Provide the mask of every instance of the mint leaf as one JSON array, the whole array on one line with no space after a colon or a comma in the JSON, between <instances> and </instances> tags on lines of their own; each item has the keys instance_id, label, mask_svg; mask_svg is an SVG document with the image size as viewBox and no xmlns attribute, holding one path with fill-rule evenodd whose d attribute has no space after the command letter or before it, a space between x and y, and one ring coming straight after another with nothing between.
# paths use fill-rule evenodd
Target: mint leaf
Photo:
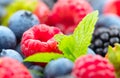
<instances>
[{"instance_id":1,"label":"mint leaf","mask_svg":"<svg viewBox=\"0 0 120 78\"><path fill-rule=\"evenodd\" d=\"M95 27L94 27L97 21L98 17L98 11L94 11L96 12L93 12L87 15L78 25L73 34L75 45L74 46L76 47L74 51L74 52L76 55L76 57L79 57L81 55L86 54L89 44L90 46L91 37L92 39L92 34L94 30Z\"/></svg>"},{"instance_id":2,"label":"mint leaf","mask_svg":"<svg viewBox=\"0 0 120 78\"><path fill-rule=\"evenodd\" d=\"M73 61L78 57L87 53L88 46L90 45L91 37L92 39L92 34L94 30L95 27L94 27L97 21L98 17L98 11L95 11L89 14L84 18L83 19L78 25L74 32L72 33L74 34L68 35L61 35L59 34L55 35L55 38L58 42L58 47L63 53L65 57L71 59ZM63 37L60 37L61 36Z\"/></svg>"},{"instance_id":3,"label":"mint leaf","mask_svg":"<svg viewBox=\"0 0 120 78\"><path fill-rule=\"evenodd\" d=\"M46 63L52 60L62 57L65 57L61 54L55 53L48 53L42 52L44 53L38 53L30 56L24 59L24 61L33 62L39 62Z\"/></svg>"}]
</instances>

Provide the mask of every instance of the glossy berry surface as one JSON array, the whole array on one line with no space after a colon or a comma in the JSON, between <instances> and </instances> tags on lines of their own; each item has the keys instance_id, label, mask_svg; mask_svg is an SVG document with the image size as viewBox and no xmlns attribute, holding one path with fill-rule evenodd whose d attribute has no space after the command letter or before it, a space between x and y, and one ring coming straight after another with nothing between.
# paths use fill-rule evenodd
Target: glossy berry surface
<instances>
[{"instance_id":1,"label":"glossy berry surface","mask_svg":"<svg viewBox=\"0 0 120 78\"><path fill-rule=\"evenodd\" d=\"M42 76L43 72L43 68L37 65L33 65L29 67L29 69L32 75L32 78L42 78L43 74Z\"/></svg>"},{"instance_id":2,"label":"glossy berry surface","mask_svg":"<svg viewBox=\"0 0 120 78\"><path fill-rule=\"evenodd\" d=\"M0 57L8 57L18 60L19 62L23 62L23 58L22 57L17 51L10 49L2 49L2 51L0 53Z\"/></svg>"},{"instance_id":3,"label":"glossy berry surface","mask_svg":"<svg viewBox=\"0 0 120 78\"><path fill-rule=\"evenodd\" d=\"M49 62L45 68L44 73L45 74L45 78L56 78L58 76L63 76L71 73L73 65L73 62L68 59L64 58L59 58L59 59L51 61L52 62Z\"/></svg>"},{"instance_id":4,"label":"glossy berry surface","mask_svg":"<svg viewBox=\"0 0 120 78\"><path fill-rule=\"evenodd\" d=\"M105 27L109 28L111 26L116 26L120 27L120 19L117 15L113 14L108 14L106 15L100 15L98 20L96 24L96 27L95 28L101 27Z\"/></svg>"},{"instance_id":5,"label":"glossy berry surface","mask_svg":"<svg viewBox=\"0 0 120 78\"><path fill-rule=\"evenodd\" d=\"M13 2L15 0L0 0L0 5L5 6L6 6Z\"/></svg>"},{"instance_id":6,"label":"glossy berry surface","mask_svg":"<svg viewBox=\"0 0 120 78\"><path fill-rule=\"evenodd\" d=\"M10 29L14 32L16 37L18 41L19 43L24 32L30 28L34 25L39 24L39 21L37 17L29 11L21 10L16 12L10 17L9 21L9 25L8 25Z\"/></svg>"},{"instance_id":7,"label":"glossy berry surface","mask_svg":"<svg viewBox=\"0 0 120 78\"><path fill-rule=\"evenodd\" d=\"M99 15L101 15L103 12L104 7L108 1L109 0L87 0L93 8L94 10L98 10L99 11Z\"/></svg>"},{"instance_id":8,"label":"glossy berry surface","mask_svg":"<svg viewBox=\"0 0 120 78\"><path fill-rule=\"evenodd\" d=\"M0 26L0 49L11 49L15 48L16 44L16 39L15 35L12 30L4 26Z\"/></svg>"}]
</instances>

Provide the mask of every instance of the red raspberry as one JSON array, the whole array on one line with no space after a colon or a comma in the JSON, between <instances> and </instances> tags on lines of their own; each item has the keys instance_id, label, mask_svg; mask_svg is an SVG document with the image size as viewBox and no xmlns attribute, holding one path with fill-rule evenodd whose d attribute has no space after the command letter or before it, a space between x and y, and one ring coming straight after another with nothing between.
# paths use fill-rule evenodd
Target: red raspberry
<instances>
[{"instance_id":1,"label":"red raspberry","mask_svg":"<svg viewBox=\"0 0 120 78\"><path fill-rule=\"evenodd\" d=\"M92 8L88 2L84 0L58 0L53 7L52 11L49 17L47 24L50 25L56 26L61 28L62 30L65 34L69 34L69 33L73 32L74 29L77 25L86 15L92 11ZM66 33L66 32L72 25L73 29L72 32L70 29L69 32Z\"/></svg>"},{"instance_id":2,"label":"red raspberry","mask_svg":"<svg viewBox=\"0 0 120 78\"><path fill-rule=\"evenodd\" d=\"M32 77L27 68L22 64L16 60L8 57L3 57L1 58L0 59L0 78L32 78Z\"/></svg>"},{"instance_id":3,"label":"red raspberry","mask_svg":"<svg viewBox=\"0 0 120 78\"><path fill-rule=\"evenodd\" d=\"M113 65L108 62L108 60L98 55L93 55L95 56L91 55L87 55L83 56L79 58L75 61L75 64L73 68L72 75L73 75L77 78L115 78L115 73Z\"/></svg>"},{"instance_id":4,"label":"red raspberry","mask_svg":"<svg viewBox=\"0 0 120 78\"><path fill-rule=\"evenodd\" d=\"M22 37L21 45L21 49L23 53L26 57L39 52L59 52L57 48L57 43L54 38L53 38L55 34L59 34L61 33L59 29L60 28L55 27L51 27L44 24L39 24L41 25L36 25L31 28L25 32L24 33Z\"/></svg>"},{"instance_id":5,"label":"red raspberry","mask_svg":"<svg viewBox=\"0 0 120 78\"><path fill-rule=\"evenodd\" d=\"M112 13L117 15L120 16L120 0L111 0L109 1L108 1L104 7L104 14L107 14Z\"/></svg>"},{"instance_id":6,"label":"red raspberry","mask_svg":"<svg viewBox=\"0 0 120 78\"><path fill-rule=\"evenodd\" d=\"M33 12L39 19L41 24L44 23L45 23L45 22L48 18L49 12L50 14L50 9L49 8L44 2L40 1L39 1L34 11Z\"/></svg>"}]
</instances>

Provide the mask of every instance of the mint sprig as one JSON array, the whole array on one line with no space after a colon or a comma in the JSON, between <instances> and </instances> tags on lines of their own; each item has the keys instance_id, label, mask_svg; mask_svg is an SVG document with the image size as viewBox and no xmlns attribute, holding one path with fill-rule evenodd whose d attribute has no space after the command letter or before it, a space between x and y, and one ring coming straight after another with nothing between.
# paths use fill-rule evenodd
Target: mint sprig
<instances>
[{"instance_id":1,"label":"mint sprig","mask_svg":"<svg viewBox=\"0 0 120 78\"><path fill-rule=\"evenodd\" d=\"M59 34L55 36L55 38L58 42L58 46L61 51L62 51L66 58L68 58L74 61L76 58L87 53L88 46L90 45L91 37L92 39L92 34L94 30L95 27L94 27L97 21L98 17L98 11L94 11L96 12L93 12L89 14L79 23L77 27L73 33L74 34L68 35L70 36L66 35L61 35Z\"/></svg>"},{"instance_id":2,"label":"mint sprig","mask_svg":"<svg viewBox=\"0 0 120 78\"><path fill-rule=\"evenodd\" d=\"M77 60L75 59L82 55L87 54L87 50L89 45L90 45L91 37L92 39L92 34L94 30L95 27L94 27L97 21L98 17L98 11L95 11L85 16L83 19L78 25L73 33L74 34L68 35L58 34L54 36L55 40L58 42L58 46L59 50L60 50L64 53L63 54L51 53L47 52L46 54L46 52L42 52L37 54L35 54L26 58L24 61L35 62L48 62L52 59L56 59L61 57L65 57L73 61Z\"/></svg>"}]
</instances>

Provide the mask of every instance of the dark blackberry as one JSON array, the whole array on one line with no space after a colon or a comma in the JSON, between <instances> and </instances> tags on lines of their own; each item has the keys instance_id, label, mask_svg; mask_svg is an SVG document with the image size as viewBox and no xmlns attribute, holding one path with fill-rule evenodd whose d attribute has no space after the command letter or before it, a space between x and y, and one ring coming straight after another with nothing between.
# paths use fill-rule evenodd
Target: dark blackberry
<instances>
[{"instance_id":1,"label":"dark blackberry","mask_svg":"<svg viewBox=\"0 0 120 78\"><path fill-rule=\"evenodd\" d=\"M110 32L110 37L109 42L112 47L114 47L115 42L116 43L120 43L120 28L115 26L109 28L110 30L109 34Z\"/></svg>"},{"instance_id":2,"label":"dark blackberry","mask_svg":"<svg viewBox=\"0 0 120 78\"><path fill-rule=\"evenodd\" d=\"M108 46L111 45L113 48L115 43L120 43L120 28L117 26L112 26L109 28L104 28L106 27L102 28L104 27L97 28L93 34L93 35L90 47L95 53L100 55L104 57L108 50Z\"/></svg>"},{"instance_id":3,"label":"dark blackberry","mask_svg":"<svg viewBox=\"0 0 120 78\"><path fill-rule=\"evenodd\" d=\"M106 47L108 47L109 43L109 37L110 39L109 30L111 29L100 27L102 28L99 28L94 31L91 43L90 47L95 53L103 56L104 57L107 52L106 49L107 51Z\"/></svg>"}]
</instances>

